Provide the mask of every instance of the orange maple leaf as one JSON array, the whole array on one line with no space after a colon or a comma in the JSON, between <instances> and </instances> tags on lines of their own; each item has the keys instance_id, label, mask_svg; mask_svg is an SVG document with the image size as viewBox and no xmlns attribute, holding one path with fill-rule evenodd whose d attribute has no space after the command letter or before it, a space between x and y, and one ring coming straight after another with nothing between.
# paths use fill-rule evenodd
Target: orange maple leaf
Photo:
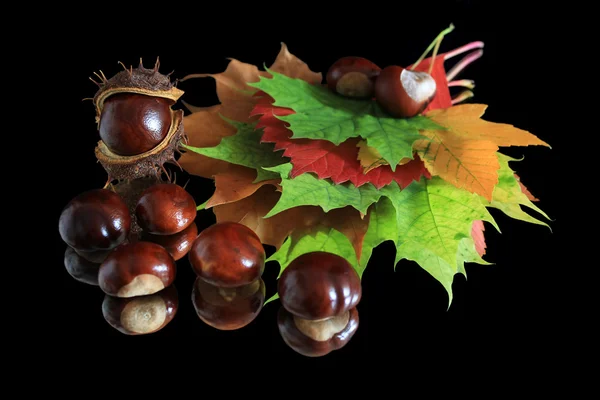
<instances>
[{"instance_id":1,"label":"orange maple leaf","mask_svg":"<svg viewBox=\"0 0 600 400\"><path fill-rule=\"evenodd\" d=\"M496 154L499 146L508 146L549 145L532 134L508 124L491 122L480 119L488 105L480 104L463 104L444 109L437 109L429 111L426 116L447 130L425 130L421 132L426 138L415 143L415 148L432 175L437 175L459 188L467 190L480 195L491 201L493 190L498 181L498 173L499 165Z\"/></svg>"},{"instance_id":2,"label":"orange maple leaf","mask_svg":"<svg viewBox=\"0 0 600 400\"><path fill-rule=\"evenodd\" d=\"M529 132L505 123L495 123L481 119L481 118L488 106L484 104L462 104L443 109L437 109L429 111L426 116L440 125L445 127L451 131L454 136L469 140L485 140L490 141L496 145L501 147L518 146L541 145L550 147L548 144Z\"/></svg>"}]
</instances>

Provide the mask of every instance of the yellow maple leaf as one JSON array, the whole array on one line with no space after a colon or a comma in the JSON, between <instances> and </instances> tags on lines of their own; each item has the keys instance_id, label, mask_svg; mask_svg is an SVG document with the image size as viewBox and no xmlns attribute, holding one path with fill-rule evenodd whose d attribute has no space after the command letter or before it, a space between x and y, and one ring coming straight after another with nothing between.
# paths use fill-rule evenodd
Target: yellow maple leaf
<instances>
[{"instance_id":1,"label":"yellow maple leaf","mask_svg":"<svg viewBox=\"0 0 600 400\"><path fill-rule=\"evenodd\" d=\"M370 146L368 146L365 140L361 140L356 144L359 149L357 158L363 168L365 174L372 170L376 168L384 165L388 165L388 162L384 160L378 150ZM411 160L408 158L403 158L397 165L402 165L407 163Z\"/></svg>"},{"instance_id":2,"label":"yellow maple leaf","mask_svg":"<svg viewBox=\"0 0 600 400\"><path fill-rule=\"evenodd\" d=\"M463 104L444 109L437 109L429 111L426 116L438 124L445 127L452 132L453 136L457 136L464 139L471 140L487 140L501 147L539 145L550 147L548 144L529 132L505 123L495 123L481 119L481 118L488 106L484 104Z\"/></svg>"},{"instance_id":3,"label":"yellow maple leaf","mask_svg":"<svg viewBox=\"0 0 600 400\"><path fill-rule=\"evenodd\" d=\"M483 196L491 201L493 190L498 181L498 174L499 164L496 154L498 147L494 143L484 140L464 140L447 131L440 131L428 130L421 133L429 139L418 140L414 146L425 165L432 175L436 175L458 187Z\"/></svg>"},{"instance_id":4,"label":"yellow maple leaf","mask_svg":"<svg viewBox=\"0 0 600 400\"><path fill-rule=\"evenodd\" d=\"M484 104L463 104L444 109L437 109L429 111L426 116L447 130L424 130L420 133L427 138L417 141L414 147L432 175L437 175L458 187L480 195L491 201L493 190L498 181L498 173L499 165L496 154L498 147L538 145L550 146L529 132L504 123L496 123L480 119L488 106Z\"/></svg>"}]
</instances>

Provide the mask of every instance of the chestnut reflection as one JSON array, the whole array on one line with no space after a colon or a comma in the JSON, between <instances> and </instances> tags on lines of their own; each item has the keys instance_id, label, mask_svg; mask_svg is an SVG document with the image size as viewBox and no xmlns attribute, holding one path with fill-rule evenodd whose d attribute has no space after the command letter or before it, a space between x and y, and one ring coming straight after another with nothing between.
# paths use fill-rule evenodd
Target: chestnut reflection
<instances>
[{"instance_id":1,"label":"chestnut reflection","mask_svg":"<svg viewBox=\"0 0 600 400\"><path fill-rule=\"evenodd\" d=\"M156 332L164 328L176 315L179 303L178 300L178 294L175 286L172 285L154 294L143 296L126 298L122 298L106 295L102 305L102 312L105 319L111 326L126 335L142 335Z\"/></svg>"},{"instance_id":2,"label":"chestnut reflection","mask_svg":"<svg viewBox=\"0 0 600 400\"><path fill-rule=\"evenodd\" d=\"M218 287L208 283L200 278L196 278L192 293L192 299L194 307L200 319L207 324L219 330L235 330L246 326L254 320L262 309L265 298L265 285L263 280L259 278L246 285L233 288L228 288Z\"/></svg>"},{"instance_id":3,"label":"chestnut reflection","mask_svg":"<svg viewBox=\"0 0 600 400\"><path fill-rule=\"evenodd\" d=\"M67 246L64 256L64 265L68 273L76 280L91 285L98 286L98 275L100 264L89 261L80 255L72 248Z\"/></svg>"},{"instance_id":4,"label":"chestnut reflection","mask_svg":"<svg viewBox=\"0 0 600 400\"><path fill-rule=\"evenodd\" d=\"M192 222L192 224L182 231L171 235L155 235L145 232L141 233L141 240L155 243L164 247L176 261L184 257L189 251L198 234L197 226L195 222Z\"/></svg>"},{"instance_id":5,"label":"chestnut reflection","mask_svg":"<svg viewBox=\"0 0 600 400\"><path fill-rule=\"evenodd\" d=\"M302 355L309 357L318 357L326 355L335 350L339 350L346 345L357 331L359 324L359 318L357 309L353 308L342 315L337 317L319 321L311 321L310 323L295 316L283 307L280 307L278 314L278 328L285 343L293 350Z\"/></svg>"}]
</instances>

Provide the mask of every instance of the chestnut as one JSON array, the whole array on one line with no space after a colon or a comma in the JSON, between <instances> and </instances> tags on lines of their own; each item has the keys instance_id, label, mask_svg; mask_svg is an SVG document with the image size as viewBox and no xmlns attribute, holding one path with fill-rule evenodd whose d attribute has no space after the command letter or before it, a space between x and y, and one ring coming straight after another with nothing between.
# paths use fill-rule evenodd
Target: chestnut
<instances>
[{"instance_id":1,"label":"chestnut","mask_svg":"<svg viewBox=\"0 0 600 400\"><path fill-rule=\"evenodd\" d=\"M159 292L151 295L129 298L121 298L105 295L102 305L102 313L106 321L114 328L126 335L140 335L154 333L164 328L176 315L178 308L178 294L175 286L172 285Z\"/></svg>"},{"instance_id":2,"label":"chestnut","mask_svg":"<svg viewBox=\"0 0 600 400\"><path fill-rule=\"evenodd\" d=\"M278 292L283 309L279 312L278 325L283 339L292 349L304 355L315 356L324 355L345 345L354 334L358 326L358 314L356 307L362 297L362 289L359 275L343 257L330 253L320 251L303 254L294 259L280 276L278 283Z\"/></svg>"},{"instance_id":3,"label":"chestnut","mask_svg":"<svg viewBox=\"0 0 600 400\"><path fill-rule=\"evenodd\" d=\"M154 235L143 232L141 236L141 240L156 243L165 248L173 258L176 261L184 257L189 251L194 241L198 235L197 224L194 222L181 232L171 235Z\"/></svg>"},{"instance_id":4,"label":"chestnut","mask_svg":"<svg viewBox=\"0 0 600 400\"><path fill-rule=\"evenodd\" d=\"M386 112L394 117L405 118L409 118L415 116L423 111L435 96L437 88L436 83L432 76L426 72L414 71L398 66L388 66L382 70L375 83L375 97L377 102Z\"/></svg>"},{"instance_id":5,"label":"chestnut","mask_svg":"<svg viewBox=\"0 0 600 400\"><path fill-rule=\"evenodd\" d=\"M123 244L113 251L100 266L98 279L100 288L108 295L125 298L153 294L172 284L176 275L176 263L165 248L155 243L142 241Z\"/></svg>"},{"instance_id":6,"label":"chestnut","mask_svg":"<svg viewBox=\"0 0 600 400\"><path fill-rule=\"evenodd\" d=\"M78 281L91 285L98 286L98 276L100 264L92 262L84 258L80 255L71 247L67 246L64 256L64 264L67 271L72 277Z\"/></svg>"},{"instance_id":7,"label":"chestnut","mask_svg":"<svg viewBox=\"0 0 600 400\"><path fill-rule=\"evenodd\" d=\"M228 221L214 224L201 232L193 243L188 256L191 265L195 273L207 282L220 287L236 287L246 285L259 278L264 271L266 255L261 241L254 231L242 224Z\"/></svg>"},{"instance_id":8,"label":"chestnut","mask_svg":"<svg viewBox=\"0 0 600 400\"><path fill-rule=\"evenodd\" d=\"M99 119L99 134L103 142L113 153L123 156L139 155L154 148L165 138L169 131L172 121L171 100L165 98L133 93L118 93L110 96L104 101L102 112Z\"/></svg>"},{"instance_id":9,"label":"chestnut","mask_svg":"<svg viewBox=\"0 0 600 400\"><path fill-rule=\"evenodd\" d=\"M142 192L136 204L135 213L138 225L147 233L159 235L171 235L182 231L194 222L197 212L195 202L192 196L182 187L174 183L159 183L148 188Z\"/></svg>"},{"instance_id":10,"label":"chestnut","mask_svg":"<svg viewBox=\"0 0 600 400\"><path fill-rule=\"evenodd\" d=\"M326 81L329 89L338 93L344 96L358 98L372 98L374 91L374 87L375 81L381 70L381 68L372 62L362 57L343 57L334 63L329 69L326 75Z\"/></svg>"},{"instance_id":11,"label":"chestnut","mask_svg":"<svg viewBox=\"0 0 600 400\"><path fill-rule=\"evenodd\" d=\"M225 288L214 286L198 277L194 284L192 292L192 299L194 307L199 318L208 325L220 330L235 330L246 326L254 320L262 309L264 303L266 291L264 281L260 278L255 280L249 284L233 288Z\"/></svg>"},{"instance_id":12,"label":"chestnut","mask_svg":"<svg viewBox=\"0 0 600 400\"><path fill-rule=\"evenodd\" d=\"M131 225L131 218L129 210L123 199L113 191L106 189L94 189L80 194L71 200L64 208L59 219L59 232L63 241L69 246L82 253L111 250L125 241L129 233Z\"/></svg>"}]
</instances>

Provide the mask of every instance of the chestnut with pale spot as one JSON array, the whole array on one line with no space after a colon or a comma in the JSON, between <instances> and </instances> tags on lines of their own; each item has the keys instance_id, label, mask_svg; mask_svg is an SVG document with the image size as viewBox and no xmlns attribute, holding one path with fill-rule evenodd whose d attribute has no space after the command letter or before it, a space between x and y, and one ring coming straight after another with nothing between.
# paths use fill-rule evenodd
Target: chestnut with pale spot
<instances>
[{"instance_id":1,"label":"chestnut with pale spot","mask_svg":"<svg viewBox=\"0 0 600 400\"><path fill-rule=\"evenodd\" d=\"M435 80L429 73L420 71L414 71L397 66L388 66L382 70L375 84L375 98L379 105L389 114L394 117L403 118L408 118L413 117L422 112L433 99L436 93L437 87Z\"/></svg>"},{"instance_id":2,"label":"chestnut with pale spot","mask_svg":"<svg viewBox=\"0 0 600 400\"><path fill-rule=\"evenodd\" d=\"M176 287L172 285L159 292L151 295L129 298L122 298L106 295L102 304L102 313L106 321L114 328L124 334L129 335L142 335L154 333L162 329L173 320L177 312L179 304L178 295Z\"/></svg>"},{"instance_id":3,"label":"chestnut with pale spot","mask_svg":"<svg viewBox=\"0 0 600 400\"><path fill-rule=\"evenodd\" d=\"M107 189L94 189L82 193L73 198L62 211L59 220L59 232L62 239L66 244L78 251L85 253L110 250L116 247L125 241L130 231L131 223L131 218L129 210L123 199L116 193Z\"/></svg>"},{"instance_id":4,"label":"chestnut with pale spot","mask_svg":"<svg viewBox=\"0 0 600 400\"><path fill-rule=\"evenodd\" d=\"M354 98L369 98L373 96L375 81L382 69L372 62L362 57L343 57L334 63L329 69L326 75L326 81L329 89L344 96Z\"/></svg>"},{"instance_id":5,"label":"chestnut with pale spot","mask_svg":"<svg viewBox=\"0 0 600 400\"><path fill-rule=\"evenodd\" d=\"M165 248L155 243L142 241L123 244L113 251L100 266L99 275L99 287L107 294L118 297L127 298L152 294L160 291L174 282L176 274L176 262Z\"/></svg>"},{"instance_id":6,"label":"chestnut with pale spot","mask_svg":"<svg viewBox=\"0 0 600 400\"><path fill-rule=\"evenodd\" d=\"M67 246L64 256L64 264L67 271L73 278L80 282L95 286L98 286L98 276L100 264L92 262L84 258L80 255L71 247Z\"/></svg>"},{"instance_id":7,"label":"chestnut with pale spot","mask_svg":"<svg viewBox=\"0 0 600 400\"><path fill-rule=\"evenodd\" d=\"M182 187L173 183L161 183L152 186L145 190L141 195L137 203L135 210L135 214L139 225L145 232L156 235L170 235L181 232L193 223L197 214L196 205L192 196Z\"/></svg>"},{"instance_id":8,"label":"chestnut with pale spot","mask_svg":"<svg viewBox=\"0 0 600 400\"><path fill-rule=\"evenodd\" d=\"M188 256L191 265L195 273L210 284L221 287L236 287L246 285L259 278L264 271L266 255L261 241L254 231L242 224L233 222L221 222L208 227L200 233L194 242Z\"/></svg>"},{"instance_id":9,"label":"chestnut with pale spot","mask_svg":"<svg viewBox=\"0 0 600 400\"><path fill-rule=\"evenodd\" d=\"M198 235L197 224L194 222L181 232L171 235L153 235L142 231L141 240L156 243L164 247L171 255L175 261L176 261L184 257L189 251L194 241Z\"/></svg>"},{"instance_id":10,"label":"chestnut with pale spot","mask_svg":"<svg viewBox=\"0 0 600 400\"><path fill-rule=\"evenodd\" d=\"M281 336L291 348L301 354L313 357L325 355L346 345L358 328L358 312L356 308L362 296L362 289L359 275L343 257L331 253L318 251L304 254L293 260L280 276L278 283L278 292L282 306L278 316L278 324Z\"/></svg>"},{"instance_id":11,"label":"chestnut with pale spot","mask_svg":"<svg viewBox=\"0 0 600 400\"><path fill-rule=\"evenodd\" d=\"M264 281L260 278L255 280L249 284L233 288L228 288L218 287L210 284L198 277L195 282L192 292L192 299L194 307L198 316L202 321L216 329L221 330L236 330L244 327L251 323L258 315L262 309L264 302L266 291Z\"/></svg>"},{"instance_id":12,"label":"chestnut with pale spot","mask_svg":"<svg viewBox=\"0 0 600 400\"><path fill-rule=\"evenodd\" d=\"M157 146L167 135L171 126L172 120L171 106L174 102L170 99L134 93L117 93L110 96L104 100L103 107L99 122L99 134L103 142L113 153L123 156L132 156L141 154L150 150Z\"/></svg>"}]
</instances>

